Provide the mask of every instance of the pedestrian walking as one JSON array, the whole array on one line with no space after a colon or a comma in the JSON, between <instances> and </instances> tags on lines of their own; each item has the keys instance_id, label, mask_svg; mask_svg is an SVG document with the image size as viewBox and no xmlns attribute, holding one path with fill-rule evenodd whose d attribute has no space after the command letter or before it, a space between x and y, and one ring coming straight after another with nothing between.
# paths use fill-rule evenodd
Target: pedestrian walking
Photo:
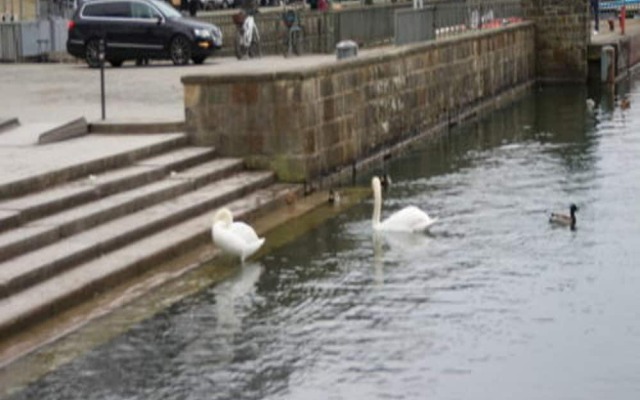
<instances>
[{"instance_id":1,"label":"pedestrian walking","mask_svg":"<svg viewBox=\"0 0 640 400\"><path fill-rule=\"evenodd\" d=\"M188 5L189 15L192 17L196 17L199 7L199 0L190 0Z\"/></svg>"},{"instance_id":2,"label":"pedestrian walking","mask_svg":"<svg viewBox=\"0 0 640 400\"><path fill-rule=\"evenodd\" d=\"M241 9L248 15L254 15L258 13L258 11L259 5L258 0L242 0L240 6Z\"/></svg>"},{"instance_id":3,"label":"pedestrian walking","mask_svg":"<svg viewBox=\"0 0 640 400\"><path fill-rule=\"evenodd\" d=\"M594 34L598 34L599 30L599 0L590 0L590 7L592 12L594 16Z\"/></svg>"}]
</instances>

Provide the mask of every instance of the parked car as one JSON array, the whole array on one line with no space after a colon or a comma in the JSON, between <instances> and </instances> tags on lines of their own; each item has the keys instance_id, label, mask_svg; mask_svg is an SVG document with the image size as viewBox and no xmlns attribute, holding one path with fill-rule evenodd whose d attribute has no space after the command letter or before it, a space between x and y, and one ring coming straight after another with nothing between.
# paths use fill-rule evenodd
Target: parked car
<instances>
[{"instance_id":1,"label":"parked car","mask_svg":"<svg viewBox=\"0 0 640 400\"><path fill-rule=\"evenodd\" d=\"M217 49L222 46L222 33L217 26L184 17L168 3L157 0L88 0L78 8L69 22L67 50L73 56L85 59L89 67L98 67L100 63L100 40L105 39L105 60L115 67L120 67L125 60L171 59L175 65L185 65L191 60L196 64L200 64Z\"/></svg>"}]
</instances>

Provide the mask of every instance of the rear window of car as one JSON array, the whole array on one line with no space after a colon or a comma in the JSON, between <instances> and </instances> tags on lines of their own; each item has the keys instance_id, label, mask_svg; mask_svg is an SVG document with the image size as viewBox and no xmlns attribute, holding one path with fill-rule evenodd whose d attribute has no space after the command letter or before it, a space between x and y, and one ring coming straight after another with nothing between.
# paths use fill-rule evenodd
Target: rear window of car
<instances>
[{"instance_id":1,"label":"rear window of car","mask_svg":"<svg viewBox=\"0 0 640 400\"><path fill-rule=\"evenodd\" d=\"M131 18L130 2L121 2L115 1L113 2L104 2L89 4L86 5L82 13L83 16L88 17L100 17L123 18Z\"/></svg>"},{"instance_id":2,"label":"rear window of car","mask_svg":"<svg viewBox=\"0 0 640 400\"><path fill-rule=\"evenodd\" d=\"M133 18L152 19L157 18L161 16L157 11L148 5L143 3L137 2L132 2L131 4L132 10L132 14Z\"/></svg>"}]
</instances>

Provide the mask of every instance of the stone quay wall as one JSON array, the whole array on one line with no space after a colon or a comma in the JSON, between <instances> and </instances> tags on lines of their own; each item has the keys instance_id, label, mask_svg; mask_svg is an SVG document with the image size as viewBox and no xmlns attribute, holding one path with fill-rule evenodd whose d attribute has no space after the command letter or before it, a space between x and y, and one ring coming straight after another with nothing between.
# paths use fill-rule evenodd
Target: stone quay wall
<instances>
[{"instance_id":1,"label":"stone quay wall","mask_svg":"<svg viewBox=\"0 0 640 400\"><path fill-rule=\"evenodd\" d=\"M522 0L523 15L525 19L533 21L536 25L536 67L538 80L544 82L572 82L583 83L587 81L588 69L587 55L590 35L590 16L588 0Z\"/></svg>"},{"instance_id":2,"label":"stone quay wall","mask_svg":"<svg viewBox=\"0 0 640 400\"><path fill-rule=\"evenodd\" d=\"M215 146L221 155L243 157L249 167L273 169L280 180L291 182L310 182L449 121L482 103L498 97L502 93L535 80L534 25L529 21L502 28L477 32L450 39L374 51L352 58L303 69L251 74L183 76L187 130L195 144Z\"/></svg>"}]
</instances>

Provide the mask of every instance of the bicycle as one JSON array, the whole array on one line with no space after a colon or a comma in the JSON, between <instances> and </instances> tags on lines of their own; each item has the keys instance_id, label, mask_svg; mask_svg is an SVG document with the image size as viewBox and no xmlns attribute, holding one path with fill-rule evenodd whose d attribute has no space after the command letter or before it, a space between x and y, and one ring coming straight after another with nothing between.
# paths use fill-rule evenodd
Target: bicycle
<instances>
[{"instance_id":1,"label":"bicycle","mask_svg":"<svg viewBox=\"0 0 640 400\"><path fill-rule=\"evenodd\" d=\"M237 28L235 40L235 55L240 60L246 57L252 58L261 56L260 35L252 13L248 13L244 11L240 11L240 12L232 16L233 21Z\"/></svg>"},{"instance_id":2,"label":"bicycle","mask_svg":"<svg viewBox=\"0 0 640 400\"><path fill-rule=\"evenodd\" d=\"M286 58L294 54L299 56L303 53L304 29L301 23L300 14L298 10L299 6L295 8L285 8L285 10L282 14L282 19L287 31L285 34L283 44L283 53Z\"/></svg>"}]
</instances>

